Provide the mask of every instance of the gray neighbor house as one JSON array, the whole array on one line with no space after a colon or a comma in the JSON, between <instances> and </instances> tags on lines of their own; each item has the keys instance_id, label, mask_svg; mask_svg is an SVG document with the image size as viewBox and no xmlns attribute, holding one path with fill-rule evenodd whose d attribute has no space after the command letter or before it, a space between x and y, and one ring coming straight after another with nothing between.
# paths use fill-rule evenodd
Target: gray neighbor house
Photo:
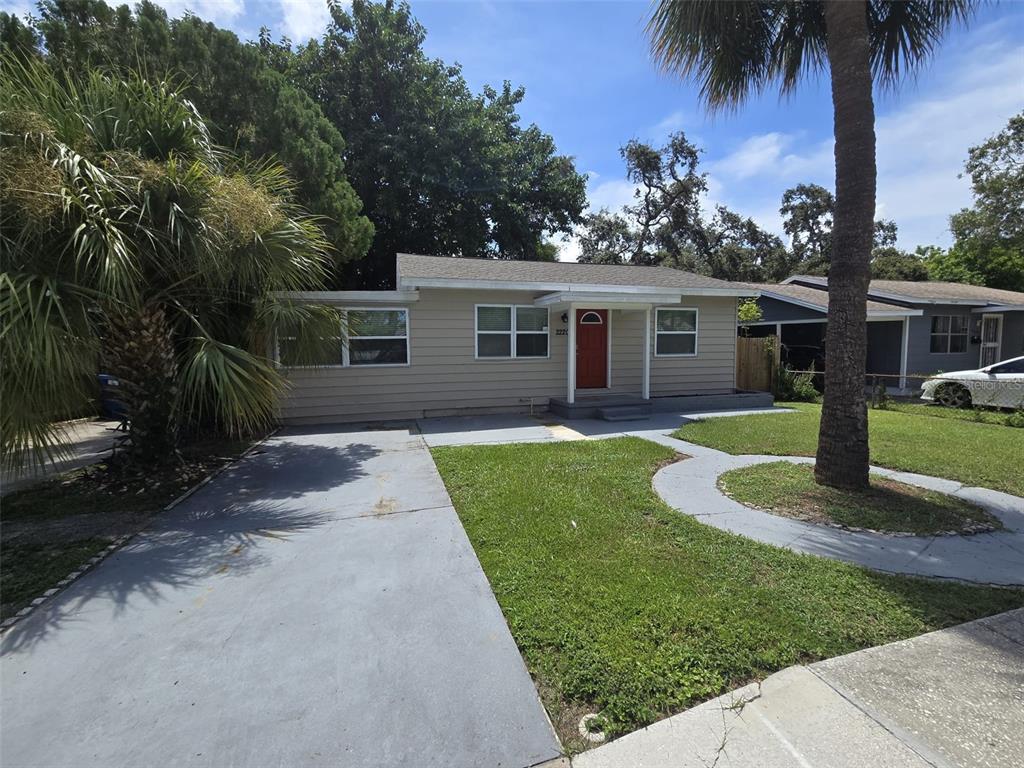
<instances>
[{"instance_id":1,"label":"gray neighbor house","mask_svg":"<svg viewBox=\"0 0 1024 768\"><path fill-rule=\"evenodd\" d=\"M872 280L869 288L867 373L880 375L891 389L906 392L919 388L922 378L936 373L979 368L1024 354L1024 293L949 282ZM783 362L796 370L807 370L812 362L819 371L824 365L824 336L828 303L826 277L795 275L778 284L754 284L763 318L743 331L752 335L777 335L781 341Z\"/></svg>"},{"instance_id":2,"label":"gray neighbor house","mask_svg":"<svg viewBox=\"0 0 1024 768\"><path fill-rule=\"evenodd\" d=\"M278 337L275 354L291 385L281 406L280 421L292 424L339 423L483 413L553 411L561 415L627 419L656 410L690 410L769 405L771 395L736 391L737 302L751 294L750 287L668 268L397 255L395 290L310 292L282 294L292 300L334 305L342 315L337 341L326 358L306 367L294 364L294 339Z\"/></svg>"}]
</instances>

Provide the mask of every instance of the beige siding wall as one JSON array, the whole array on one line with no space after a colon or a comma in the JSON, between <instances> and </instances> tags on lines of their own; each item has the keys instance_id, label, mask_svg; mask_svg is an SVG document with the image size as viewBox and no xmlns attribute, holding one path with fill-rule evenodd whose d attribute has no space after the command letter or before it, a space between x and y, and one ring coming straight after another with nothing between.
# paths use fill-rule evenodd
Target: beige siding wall
<instances>
[{"instance_id":1,"label":"beige siding wall","mask_svg":"<svg viewBox=\"0 0 1024 768\"><path fill-rule=\"evenodd\" d=\"M681 306L698 308L698 325L697 356L690 358L652 358L651 397L671 395L700 393L717 394L733 391L735 384L736 302L735 298L713 297L690 298L684 297Z\"/></svg>"},{"instance_id":2,"label":"beige siding wall","mask_svg":"<svg viewBox=\"0 0 1024 768\"><path fill-rule=\"evenodd\" d=\"M543 410L549 398L566 396L567 336L555 334L566 327L560 320L561 311L551 311L549 344L551 356L543 359L475 360L475 304L531 304L537 293L421 289L419 301L409 305L410 365L399 367L367 367L292 369L286 372L291 386L282 406L281 419L288 423L322 423L414 418L464 412L528 411L533 400L534 410ZM698 357L683 359L651 358L651 395L724 392L734 388L735 302L733 298L706 298L683 301L685 305L699 307ZM640 395L642 380L643 311L611 311L611 391Z\"/></svg>"}]
</instances>

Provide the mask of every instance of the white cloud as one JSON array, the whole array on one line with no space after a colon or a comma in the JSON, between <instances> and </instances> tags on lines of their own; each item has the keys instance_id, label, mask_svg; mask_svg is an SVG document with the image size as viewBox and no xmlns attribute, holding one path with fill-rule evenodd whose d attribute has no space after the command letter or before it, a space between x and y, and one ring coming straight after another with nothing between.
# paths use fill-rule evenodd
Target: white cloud
<instances>
[{"instance_id":1,"label":"white cloud","mask_svg":"<svg viewBox=\"0 0 1024 768\"><path fill-rule=\"evenodd\" d=\"M304 43L311 38L318 38L323 34L331 20L326 0L279 0L281 6L283 31L295 44Z\"/></svg>"},{"instance_id":2,"label":"white cloud","mask_svg":"<svg viewBox=\"0 0 1024 768\"><path fill-rule=\"evenodd\" d=\"M28 15L33 15L38 16L38 13L35 0L0 0L0 11L6 12L23 20Z\"/></svg>"},{"instance_id":3,"label":"white cloud","mask_svg":"<svg viewBox=\"0 0 1024 768\"><path fill-rule=\"evenodd\" d=\"M909 249L918 244L949 243L948 216L971 202L969 181L959 178L968 149L1002 129L1010 117L1021 109L1024 74L1024 47L1005 41L998 43L987 42L969 49L950 65L953 74L929 89L928 94L915 98L910 86L897 106L889 110L880 107L876 124L878 173L877 214L896 220L900 230L900 245ZM798 182L816 182L834 188L833 142L831 138L810 143L798 133L769 132L750 136L728 154L708 164L717 184L712 196L762 223L775 222L771 229L781 233L781 223L776 209L783 190Z\"/></svg>"},{"instance_id":4,"label":"white cloud","mask_svg":"<svg viewBox=\"0 0 1024 768\"><path fill-rule=\"evenodd\" d=\"M577 262L581 253L581 249L579 239L576 235L569 235L561 238L555 241L559 248L557 259L564 262Z\"/></svg>"},{"instance_id":5,"label":"white cloud","mask_svg":"<svg viewBox=\"0 0 1024 768\"><path fill-rule=\"evenodd\" d=\"M651 132L654 136L663 137L669 134L680 130L691 124L691 116L683 110L676 110L652 127Z\"/></svg>"},{"instance_id":6,"label":"white cloud","mask_svg":"<svg viewBox=\"0 0 1024 768\"><path fill-rule=\"evenodd\" d=\"M619 211L625 205L632 204L637 187L631 182L625 179L604 181L588 189L588 200L589 208L593 213L605 208L614 213Z\"/></svg>"},{"instance_id":7,"label":"white cloud","mask_svg":"<svg viewBox=\"0 0 1024 768\"><path fill-rule=\"evenodd\" d=\"M172 18L182 17L186 12L191 12L205 21L212 22L217 25L226 26L243 15L245 11L245 0L154 0L156 4L162 6Z\"/></svg>"}]
</instances>

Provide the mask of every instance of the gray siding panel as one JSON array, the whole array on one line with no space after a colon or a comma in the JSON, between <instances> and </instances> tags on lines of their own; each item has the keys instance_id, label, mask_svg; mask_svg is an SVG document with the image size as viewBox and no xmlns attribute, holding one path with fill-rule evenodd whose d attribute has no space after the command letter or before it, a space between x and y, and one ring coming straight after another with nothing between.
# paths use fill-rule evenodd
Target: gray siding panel
<instances>
[{"instance_id":1,"label":"gray siding panel","mask_svg":"<svg viewBox=\"0 0 1024 768\"><path fill-rule=\"evenodd\" d=\"M531 304L537 293L527 292L421 289L419 301L409 305L410 366L290 369L286 373L290 388L282 404L281 419L288 423L323 423L406 419L460 412L493 412L543 409L551 397L565 397L567 372L567 336L555 334L567 326L561 322L561 310L551 311L549 340L550 356L543 359L475 360L475 304ZM730 297L684 298L683 305L699 308L698 357L692 358L651 358L651 395L730 392L734 385L735 327L735 299ZM640 395L642 384L643 310L615 310L611 313L611 391Z\"/></svg>"},{"instance_id":2,"label":"gray siding panel","mask_svg":"<svg viewBox=\"0 0 1024 768\"><path fill-rule=\"evenodd\" d=\"M866 372L870 374L899 374L901 357L903 321L876 321L867 323L867 349ZM886 384L894 386L897 382L892 379L885 379Z\"/></svg>"},{"instance_id":3,"label":"gray siding panel","mask_svg":"<svg viewBox=\"0 0 1024 768\"><path fill-rule=\"evenodd\" d=\"M945 372L977 368L980 354L979 344L973 343L977 336L977 325L980 321L979 316L971 313L972 307L953 305L930 305L921 308L925 311L922 316L910 317L907 369L909 374L929 375L940 371ZM934 354L930 352L931 318L937 315L958 315L967 316L970 320L967 349L964 353L950 354Z\"/></svg>"},{"instance_id":4,"label":"gray siding panel","mask_svg":"<svg viewBox=\"0 0 1024 768\"><path fill-rule=\"evenodd\" d=\"M1024 310L1003 313L1003 331L1000 360L1004 360L1024 355Z\"/></svg>"}]
</instances>

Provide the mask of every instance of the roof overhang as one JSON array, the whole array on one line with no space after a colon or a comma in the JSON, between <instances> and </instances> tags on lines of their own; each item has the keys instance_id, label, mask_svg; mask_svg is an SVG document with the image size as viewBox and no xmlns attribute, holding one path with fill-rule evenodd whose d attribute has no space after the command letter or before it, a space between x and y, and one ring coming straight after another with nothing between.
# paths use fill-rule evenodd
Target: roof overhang
<instances>
[{"instance_id":1,"label":"roof overhang","mask_svg":"<svg viewBox=\"0 0 1024 768\"><path fill-rule=\"evenodd\" d=\"M972 310L972 313L998 313L1024 311L1024 304L1005 304L1001 305L988 305L976 308Z\"/></svg>"},{"instance_id":2,"label":"roof overhang","mask_svg":"<svg viewBox=\"0 0 1024 768\"><path fill-rule=\"evenodd\" d=\"M302 303L315 303L343 305L352 303L369 304L404 304L416 302L419 298L419 293L414 290L398 290L396 291L282 291L273 293L275 298L290 300Z\"/></svg>"},{"instance_id":3,"label":"roof overhang","mask_svg":"<svg viewBox=\"0 0 1024 768\"><path fill-rule=\"evenodd\" d=\"M924 298L906 294L868 289L868 299L877 299L883 301L895 301L909 304L938 305L987 306L989 302L982 299L958 298ZM828 285L826 278L819 278L812 276L805 276L795 275L781 281L782 284L792 284L805 285L819 289L826 290Z\"/></svg>"},{"instance_id":4,"label":"roof overhang","mask_svg":"<svg viewBox=\"0 0 1024 768\"><path fill-rule=\"evenodd\" d=\"M588 292L574 291L558 291L537 297L534 301L534 305L539 307L562 308L575 304L595 309L646 309L656 305L679 304L685 294L678 291L643 294L637 293Z\"/></svg>"},{"instance_id":5,"label":"roof overhang","mask_svg":"<svg viewBox=\"0 0 1024 768\"><path fill-rule=\"evenodd\" d=\"M867 310L868 318L875 319L900 318L910 316L921 316L924 310L894 306L890 309L882 310ZM793 304L819 312L826 315L828 307L767 290L761 289L761 296Z\"/></svg>"},{"instance_id":6,"label":"roof overhang","mask_svg":"<svg viewBox=\"0 0 1024 768\"><path fill-rule=\"evenodd\" d=\"M907 308L905 309L881 310L867 310L867 319L899 319L904 317L917 316L923 315L923 310Z\"/></svg>"},{"instance_id":7,"label":"roof overhang","mask_svg":"<svg viewBox=\"0 0 1024 768\"><path fill-rule=\"evenodd\" d=\"M744 287L728 288L691 287L670 288L659 286L559 283L520 281L506 281L456 278L420 278L413 276L399 276L399 289L428 288L502 290L514 290L540 292L570 292L596 294L662 295L666 294L694 296L728 296L733 297L756 296L757 292Z\"/></svg>"},{"instance_id":8,"label":"roof overhang","mask_svg":"<svg viewBox=\"0 0 1024 768\"><path fill-rule=\"evenodd\" d=\"M791 297L787 295L768 290L761 289L760 296L790 303L799 306L824 313L827 312L827 307L823 305L813 303Z\"/></svg>"}]
</instances>

